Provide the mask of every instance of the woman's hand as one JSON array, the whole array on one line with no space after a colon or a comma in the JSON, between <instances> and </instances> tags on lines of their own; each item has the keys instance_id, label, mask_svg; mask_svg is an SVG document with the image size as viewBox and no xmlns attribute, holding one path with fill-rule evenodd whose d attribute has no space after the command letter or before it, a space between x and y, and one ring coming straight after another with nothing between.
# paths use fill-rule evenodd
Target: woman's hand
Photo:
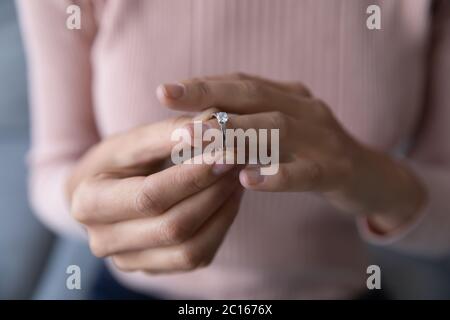
<instances>
[{"instance_id":1,"label":"woman's hand","mask_svg":"<svg viewBox=\"0 0 450 320\"><path fill-rule=\"evenodd\" d=\"M364 146L347 133L324 102L313 97L308 89L300 83L282 83L242 74L189 80L178 84L163 85L158 88L158 95L161 102L171 108L187 111L196 111L213 106L236 115L231 117L229 122L232 127L245 129L280 129L280 155L281 163L277 175L261 176L259 168L247 168L240 173L241 184L248 189L264 191L308 191L321 192L333 205L346 212L368 215L376 228L383 233L399 227L416 214L425 201L425 191L416 177L403 165L395 161L388 156ZM212 120L208 125L217 126L216 120Z\"/></svg>"},{"instance_id":2,"label":"woman's hand","mask_svg":"<svg viewBox=\"0 0 450 320\"><path fill-rule=\"evenodd\" d=\"M67 182L67 192L71 202L72 216L86 227L92 252L99 257L111 256L118 268L125 271L167 272L191 270L208 264L213 258L238 210L241 191L236 167L217 160L224 156L220 152L216 156L216 162L211 164L181 164L162 169L163 163L170 155L174 143L170 139L173 130L189 123L191 118L177 118L135 129L108 139L91 149L82 159Z\"/></svg>"}]
</instances>

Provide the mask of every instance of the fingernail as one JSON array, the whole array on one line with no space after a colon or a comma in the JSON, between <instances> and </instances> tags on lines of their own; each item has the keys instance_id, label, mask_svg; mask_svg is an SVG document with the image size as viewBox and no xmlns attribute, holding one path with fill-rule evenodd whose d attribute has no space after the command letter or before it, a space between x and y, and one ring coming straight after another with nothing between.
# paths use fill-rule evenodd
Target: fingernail
<instances>
[{"instance_id":1,"label":"fingernail","mask_svg":"<svg viewBox=\"0 0 450 320\"><path fill-rule=\"evenodd\" d=\"M260 169L258 168L254 168L250 169L247 169L243 170L243 174L245 178L244 178L246 183L250 185L254 185L259 184L264 181L264 175L263 177L260 173Z\"/></svg>"},{"instance_id":2,"label":"fingernail","mask_svg":"<svg viewBox=\"0 0 450 320\"><path fill-rule=\"evenodd\" d=\"M164 92L164 94L169 98L173 99L177 99L181 98L184 94L185 93L185 89L184 85L180 84L166 84L163 86Z\"/></svg>"}]
</instances>

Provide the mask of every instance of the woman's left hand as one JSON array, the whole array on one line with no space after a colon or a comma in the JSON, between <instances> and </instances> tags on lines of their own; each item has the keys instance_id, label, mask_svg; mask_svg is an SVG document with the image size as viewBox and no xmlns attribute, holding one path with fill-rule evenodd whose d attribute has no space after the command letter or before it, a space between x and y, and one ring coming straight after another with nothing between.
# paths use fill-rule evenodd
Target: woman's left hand
<instances>
[{"instance_id":1,"label":"woman's left hand","mask_svg":"<svg viewBox=\"0 0 450 320\"><path fill-rule=\"evenodd\" d=\"M299 83L282 83L243 74L237 74L184 81L180 83L163 85L158 88L158 96L162 103L171 108L186 111L200 111L213 106L233 114L229 122L233 128L252 129L279 129L280 141L280 165L277 175L261 175L259 168L248 167L241 172L240 177L241 184L248 189L263 191L310 191L322 193L332 204L345 212L371 216L372 225L380 232L388 232L402 225L419 212L425 201L426 193L421 183L407 167L383 153L374 150L364 145L347 133L324 102L314 97L306 87ZM217 126L217 122L213 119L208 125Z\"/></svg>"}]
</instances>

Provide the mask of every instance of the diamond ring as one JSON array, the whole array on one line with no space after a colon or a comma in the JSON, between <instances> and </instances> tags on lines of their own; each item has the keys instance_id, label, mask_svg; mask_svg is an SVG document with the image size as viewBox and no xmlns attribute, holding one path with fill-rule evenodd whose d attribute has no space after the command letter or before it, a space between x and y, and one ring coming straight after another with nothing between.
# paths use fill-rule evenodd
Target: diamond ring
<instances>
[{"instance_id":1,"label":"diamond ring","mask_svg":"<svg viewBox=\"0 0 450 320\"><path fill-rule=\"evenodd\" d=\"M222 150L224 150L226 145L226 126L229 119L228 114L225 112L214 112L212 115L212 117L216 118L217 121L220 127L220 129L222 132Z\"/></svg>"}]
</instances>

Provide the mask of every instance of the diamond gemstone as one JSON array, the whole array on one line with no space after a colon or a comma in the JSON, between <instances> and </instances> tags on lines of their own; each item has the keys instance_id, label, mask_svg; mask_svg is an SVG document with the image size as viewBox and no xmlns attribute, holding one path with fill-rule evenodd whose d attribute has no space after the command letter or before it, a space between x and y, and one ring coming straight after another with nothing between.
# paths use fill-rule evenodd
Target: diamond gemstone
<instances>
[{"instance_id":1,"label":"diamond gemstone","mask_svg":"<svg viewBox=\"0 0 450 320\"><path fill-rule=\"evenodd\" d=\"M220 124L225 124L228 120L228 114L225 112L219 112L215 113L215 116Z\"/></svg>"}]
</instances>

